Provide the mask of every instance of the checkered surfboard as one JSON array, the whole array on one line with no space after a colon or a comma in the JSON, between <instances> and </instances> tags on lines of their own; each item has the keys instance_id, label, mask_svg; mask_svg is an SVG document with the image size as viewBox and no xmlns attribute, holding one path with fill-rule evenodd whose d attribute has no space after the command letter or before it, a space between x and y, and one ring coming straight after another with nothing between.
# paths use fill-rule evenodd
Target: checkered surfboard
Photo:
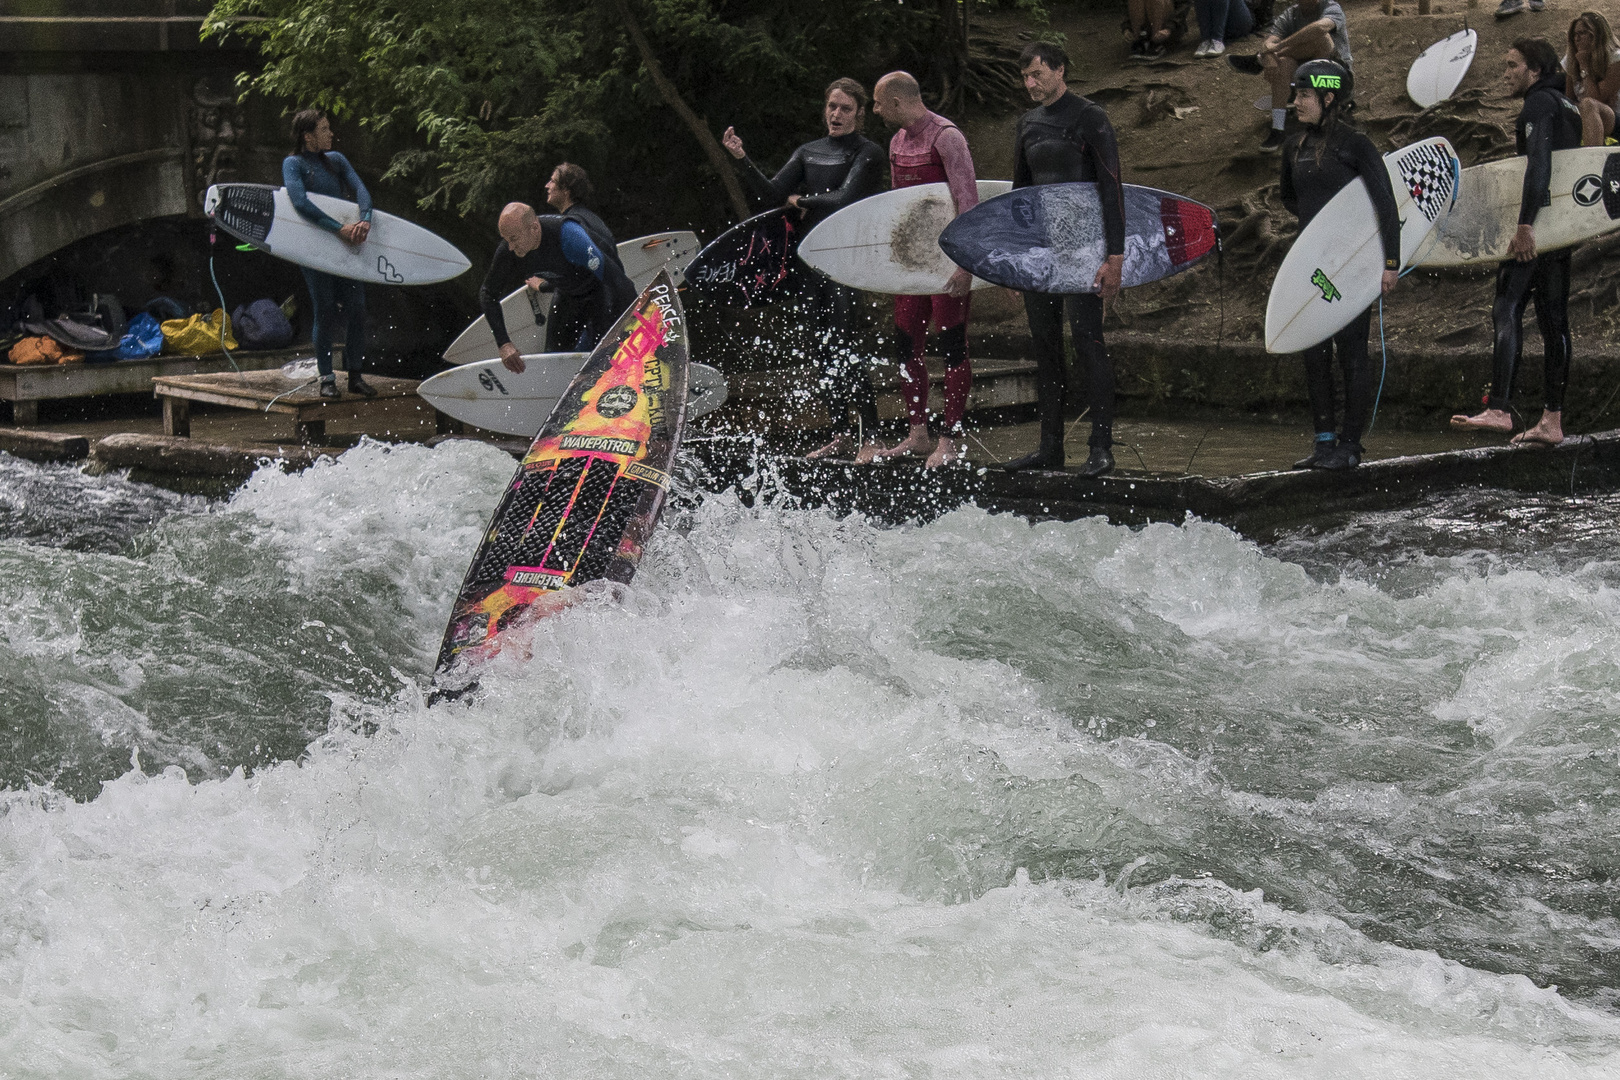
<instances>
[{"instance_id":1,"label":"checkered surfboard","mask_svg":"<svg viewBox=\"0 0 1620 1080\"><path fill-rule=\"evenodd\" d=\"M1442 139L1425 141L1395 152L1394 164L1417 209L1428 221L1433 222L1449 210L1456 194L1460 163L1450 144Z\"/></svg>"}]
</instances>

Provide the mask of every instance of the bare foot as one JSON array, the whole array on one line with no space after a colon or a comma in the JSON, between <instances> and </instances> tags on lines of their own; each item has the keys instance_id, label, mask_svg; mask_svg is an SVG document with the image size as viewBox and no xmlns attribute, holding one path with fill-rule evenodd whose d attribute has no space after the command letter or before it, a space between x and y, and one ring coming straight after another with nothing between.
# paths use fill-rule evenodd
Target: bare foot
<instances>
[{"instance_id":1,"label":"bare foot","mask_svg":"<svg viewBox=\"0 0 1620 1080\"><path fill-rule=\"evenodd\" d=\"M906 438L894 447L878 451L875 456L881 458L927 454L930 449L930 442L926 425L911 427Z\"/></svg>"},{"instance_id":2,"label":"bare foot","mask_svg":"<svg viewBox=\"0 0 1620 1080\"><path fill-rule=\"evenodd\" d=\"M809 452L805 455L807 459L813 460L837 456L850 450L853 446L852 440L846 435L838 435L825 445Z\"/></svg>"},{"instance_id":3,"label":"bare foot","mask_svg":"<svg viewBox=\"0 0 1620 1080\"><path fill-rule=\"evenodd\" d=\"M955 464L966 460L966 455L953 439L942 436L933 451L928 457L925 463L925 469L931 470Z\"/></svg>"},{"instance_id":4,"label":"bare foot","mask_svg":"<svg viewBox=\"0 0 1620 1080\"><path fill-rule=\"evenodd\" d=\"M1451 418L1450 425L1453 430L1468 431L1472 430L1511 433L1513 427L1512 418L1506 411L1498 409L1487 409L1473 416L1458 414Z\"/></svg>"},{"instance_id":5,"label":"bare foot","mask_svg":"<svg viewBox=\"0 0 1620 1080\"><path fill-rule=\"evenodd\" d=\"M1561 426L1561 412L1544 411L1540 421L1533 427L1512 438L1511 443L1518 445L1532 445L1548 447L1559 446L1565 439Z\"/></svg>"},{"instance_id":6,"label":"bare foot","mask_svg":"<svg viewBox=\"0 0 1620 1080\"><path fill-rule=\"evenodd\" d=\"M864 444L856 455L854 460L856 464L867 464L883 454L885 445L879 440L873 437Z\"/></svg>"}]
</instances>

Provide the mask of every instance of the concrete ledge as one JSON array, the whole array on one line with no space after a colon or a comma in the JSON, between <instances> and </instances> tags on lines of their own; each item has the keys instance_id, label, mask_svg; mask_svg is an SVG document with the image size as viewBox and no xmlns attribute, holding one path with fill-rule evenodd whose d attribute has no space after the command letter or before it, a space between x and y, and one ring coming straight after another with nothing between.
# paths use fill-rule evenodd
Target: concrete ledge
<instances>
[{"instance_id":1,"label":"concrete ledge","mask_svg":"<svg viewBox=\"0 0 1620 1080\"><path fill-rule=\"evenodd\" d=\"M65 462L85 459L89 452L89 441L86 437L61 433L34 431L15 428L0 428L0 450L15 456L38 462Z\"/></svg>"},{"instance_id":2,"label":"concrete ledge","mask_svg":"<svg viewBox=\"0 0 1620 1080\"><path fill-rule=\"evenodd\" d=\"M129 468L164 474L242 479L250 475L264 462L272 461L291 471L306 468L323 456L335 456L340 450L315 448L298 445L231 445L202 443L189 438L123 433L99 439L90 453L94 461L105 468Z\"/></svg>"}]
</instances>

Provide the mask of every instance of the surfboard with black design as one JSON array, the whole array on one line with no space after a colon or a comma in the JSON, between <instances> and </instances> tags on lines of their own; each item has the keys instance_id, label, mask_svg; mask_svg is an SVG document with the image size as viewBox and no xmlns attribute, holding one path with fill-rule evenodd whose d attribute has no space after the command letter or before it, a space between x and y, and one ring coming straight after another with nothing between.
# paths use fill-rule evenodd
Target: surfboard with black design
<instances>
[{"instance_id":1,"label":"surfboard with black design","mask_svg":"<svg viewBox=\"0 0 1620 1080\"><path fill-rule=\"evenodd\" d=\"M747 306L768 302L786 282L804 233L800 212L792 207L780 207L752 217L732 227L700 250L684 272L689 287L714 298Z\"/></svg>"},{"instance_id":2,"label":"surfboard with black design","mask_svg":"<svg viewBox=\"0 0 1620 1080\"><path fill-rule=\"evenodd\" d=\"M597 580L630 582L664 505L671 466L686 424L690 356L686 326L671 274L662 270L590 356L534 440L496 510L455 601L438 658L438 672L493 656L502 649L503 636L515 625L565 607L583 584Z\"/></svg>"}]
</instances>

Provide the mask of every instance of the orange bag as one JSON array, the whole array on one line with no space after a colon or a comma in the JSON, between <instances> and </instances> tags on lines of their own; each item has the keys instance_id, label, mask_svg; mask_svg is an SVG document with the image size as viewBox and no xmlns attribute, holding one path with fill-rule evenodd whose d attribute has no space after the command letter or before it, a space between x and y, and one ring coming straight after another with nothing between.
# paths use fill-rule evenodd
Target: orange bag
<instances>
[{"instance_id":1,"label":"orange bag","mask_svg":"<svg viewBox=\"0 0 1620 1080\"><path fill-rule=\"evenodd\" d=\"M71 351L52 338L42 336L26 337L12 347L7 356L11 363L19 365L32 365L61 364L84 361L84 354Z\"/></svg>"}]
</instances>

